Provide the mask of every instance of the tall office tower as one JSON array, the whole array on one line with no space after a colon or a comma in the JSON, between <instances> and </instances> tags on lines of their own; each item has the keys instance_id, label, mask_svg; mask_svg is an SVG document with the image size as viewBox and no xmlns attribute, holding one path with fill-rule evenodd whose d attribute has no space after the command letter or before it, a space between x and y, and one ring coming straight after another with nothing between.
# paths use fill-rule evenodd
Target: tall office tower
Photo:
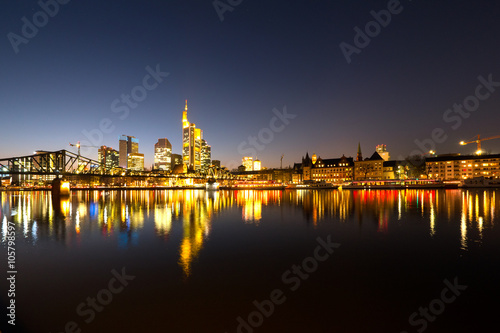
<instances>
[{"instance_id":1,"label":"tall office tower","mask_svg":"<svg viewBox=\"0 0 500 333\"><path fill-rule=\"evenodd\" d=\"M128 161L127 162L127 169L135 171L144 171L144 154L138 153L129 153L127 156Z\"/></svg>"},{"instance_id":2,"label":"tall office tower","mask_svg":"<svg viewBox=\"0 0 500 333\"><path fill-rule=\"evenodd\" d=\"M119 166L124 168L128 168L128 154L133 153L139 153L139 140L132 136L121 135L119 139Z\"/></svg>"},{"instance_id":3,"label":"tall office tower","mask_svg":"<svg viewBox=\"0 0 500 333\"><path fill-rule=\"evenodd\" d=\"M193 170L197 170L201 169L201 141L203 138L203 132L201 129L197 128L195 124L188 121L187 114L188 107L187 106L187 99L186 101L185 109L183 112L183 116L182 120L183 126L183 147L182 151L183 159L183 163L186 164L187 168Z\"/></svg>"},{"instance_id":4,"label":"tall office tower","mask_svg":"<svg viewBox=\"0 0 500 333\"><path fill-rule=\"evenodd\" d=\"M376 146L376 152L386 161L388 161L390 158L389 152L386 149L386 145L382 144Z\"/></svg>"},{"instance_id":5,"label":"tall office tower","mask_svg":"<svg viewBox=\"0 0 500 333\"><path fill-rule=\"evenodd\" d=\"M167 138L160 138L154 147L155 149L154 165L155 169L162 170L171 170L172 145Z\"/></svg>"},{"instance_id":6,"label":"tall office tower","mask_svg":"<svg viewBox=\"0 0 500 333\"><path fill-rule=\"evenodd\" d=\"M172 154L171 157L171 170L173 170L176 165L181 165L183 164L183 160L182 155L178 154Z\"/></svg>"},{"instance_id":7,"label":"tall office tower","mask_svg":"<svg viewBox=\"0 0 500 333\"><path fill-rule=\"evenodd\" d=\"M201 167L202 169L206 169L210 167L211 163L211 146L207 144L206 140L202 139L201 142Z\"/></svg>"},{"instance_id":8,"label":"tall office tower","mask_svg":"<svg viewBox=\"0 0 500 333\"><path fill-rule=\"evenodd\" d=\"M113 147L101 146L98 150L98 159L101 165L107 167L105 168L109 170L119 166L119 152L112 148Z\"/></svg>"},{"instance_id":9,"label":"tall office tower","mask_svg":"<svg viewBox=\"0 0 500 333\"><path fill-rule=\"evenodd\" d=\"M253 171L260 171L261 169L261 161L257 159L253 162Z\"/></svg>"},{"instance_id":10,"label":"tall office tower","mask_svg":"<svg viewBox=\"0 0 500 333\"><path fill-rule=\"evenodd\" d=\"M245 171L253 171L253 157L243 157L242 160L242 164L245 168Z\"/></svg>"}]
</instances>

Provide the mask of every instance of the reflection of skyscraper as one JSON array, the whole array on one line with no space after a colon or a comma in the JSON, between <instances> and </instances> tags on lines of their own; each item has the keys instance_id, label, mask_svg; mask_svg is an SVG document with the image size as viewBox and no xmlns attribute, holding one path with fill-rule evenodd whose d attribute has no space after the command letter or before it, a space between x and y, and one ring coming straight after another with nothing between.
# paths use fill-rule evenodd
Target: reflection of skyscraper
<instances>
[{"instance_id":1,"label":"reflection of skyscraper","mask_svg":"<svg viewBox=\"0 0 500 333\"><path fill-rule=\"evenodd\" d=\"M171 162L172 154L172 146L168 139L164 138L160 138L155 145L155 152L154 165L155 169L164 170L171 170L172 160Z\"/></svg>"},{"instance_id":2,"label":"reflection of skyscraper","mask_svg":"<svg viewBox=\"0 0 500 333\"><path fill-rule=\"evenodd\" d=\"M188 169L197 170L201 169L201 163L202 157L201 150L202 146L203 132L201 129L197 128L195 124L188 121L187 114L187 99L186 104L182 119L183 127L183 146L182 151L183 159L183 163L187 165Z\"/></svg>"},{"instance_id":3,"label":"reflection of skyscraper","mask_svg":"<svg viewBox=\"0 0 500 333\"><path fill-rule=\"evenodd\" d=\"M139 153L139 140L136 138L132 136L128 136L122 135L119 139L119 163L120 167L127 168L128 168L128 154L133 153Z\"/></svg>"}]
</instances>

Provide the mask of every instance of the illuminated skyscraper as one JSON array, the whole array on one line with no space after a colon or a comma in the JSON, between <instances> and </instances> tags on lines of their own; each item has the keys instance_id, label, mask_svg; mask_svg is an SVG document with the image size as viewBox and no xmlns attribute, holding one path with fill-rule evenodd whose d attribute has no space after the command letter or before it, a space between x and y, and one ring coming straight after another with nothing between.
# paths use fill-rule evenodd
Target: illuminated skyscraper
<instances>
[{"instance_id":1,"label":"illuminated skyscraper","mask_svg":"<svg viewBox=\"0 0 500 333\"><path fill-rule=\"evenodd\" d=\"M386 161L388 161L390 158L389 152L386 149L386 145L382 144L376 146L376 152Z\"/></svg>"},{"instance_id":2,"label":"illuminated skyscraper","mask_svg":"<svg viewBox=\"0 0 500 333\"><path fill-rule=\"evenodd\" d=\"M144 154L138 153L129 153L128 156L128 162L127 160L128 169L135 171L143 171L144 169Z\"/></svg>"},{"instance_id":3,"label":"illuminated skyscraper","mask_svg":"<svg viewBox=\"0 0 500 333\"><path fill-rule=\"evenodd\" d=\"M155 150L154 165L155 169L162 170L171 170L172 145L167 138L160 138L155 145Z\"/></svg>"},{"instance_id":4,"label":"illuminated skyscraper","mask_svg":"<svg viewBox=\"0 0 500 333\"><path fill-rule=\"evenodd\" d=\"M261 161L257 159L253 162L253 171L260 171L261 169Z\"/></svg>"},{"instance_id":5,"label":"illuminated skyscraper","mask_svg":"<svg viewBox=\"0 0 500 333\"><path fill-rule=\"evenodd\" d=\"M202 169L205 169L210 167L211 163L211 146L205 141L207 140L202 139L201 144L201 163Z\"/></svg>"},{"instance_id":6,"label":"illuminated skyscraper","mask_svg":"<svg viewBox=\"0 0 500 333\"><path fill-rule=\"evenodd\" d=\"M243 157L242 160L242 164L245 168L245 171L253 171L253 158L251 157Z\"/></svg>"},{"instance_id":7,"label":"illuminated skyscraper","mask_svg":"<svg viewBox=\"0 0 500 333\"><path fill-rule=\"evenodd\" d=\"M128 136L122 135L119 140L119 166L124 168L128 168L128 154L134 153L135 154L139 153L139 140L136 138L132 136Z\"/></svg>"},{"instance_id":8,"label":"illuminated skyscraper","mask_svg":"<svg viewBox=\"0 0 500 333\"><path fill-rule=\"evenodd\" d=\"M98 150L98 158L99 162L109 170L113 168L115 168L119 166L119 152L112 148L111 147L101 146Z\"/></svg>"},{"instance_id":9,"label":"illuminated skyscraper","mask_svg":"<svg viewBox=\"0 0 500 333\"><path fill-rule=\"evenodd\" d=\"M183 162L189 169L193 170L197 170L201 169L201 148L203 136L203 132L201 129L197 128L195 124L188 121L187 114L187 99L186 102L185 109L183 112L183 116L182 120L183 126L183 147L182 152L183 158Z\"/></svg>"}]
</instances>

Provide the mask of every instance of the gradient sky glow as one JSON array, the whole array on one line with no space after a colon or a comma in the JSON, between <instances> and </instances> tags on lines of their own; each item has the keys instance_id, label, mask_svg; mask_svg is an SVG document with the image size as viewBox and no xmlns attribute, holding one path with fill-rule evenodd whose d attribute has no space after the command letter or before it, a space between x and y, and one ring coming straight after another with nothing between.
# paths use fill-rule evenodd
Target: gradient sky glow
<instances>
[{"instance_id":1,"label":"gradient sky glow","mask_svg":"<svg viewBox=\"0 0 500 333\"><path fill-rule=\"evenodd\" d=\"M231 167L239 165L242 157L239 145L269 126L275 108L296 115L257 155L265 167L277 167L282 153L284 166L299 162L306 151L328 158L355 156L359 140L365 157L371 155L377 144L385 143L393 158L407 155L419 148L414 140L430 139L434 128L442 128L448 138L435 146L438 153L472 153L475 145L459 146L458 142L480 134L485 137L500 134L500 86L456 129L442 118L446 111L475 93L479 75L500 83L500 2L483 0L453 1L401 0L402 10L348 63L339 46L342 42L354 44L355 26L362 28L374 19L370 13L386 9L389 1L243 1L231 11L226 11L222 22L211 1L75 1L60 6L59 11L16 53L8 37L9 32L22 35L23 16L33 23L33 15L42 10L36 0L4 3L0 16L1 41L0 84L1 139L0 157L27 155L36 150L75 150L67 143L87 140L83 132L98 129L102 119L109 119L114 130L104 134L100 144L117 148L120 134L133 135L140 140L139 151L145 154L147 168L153 163L154 144L158 138L168 137L175 153L181 153L181 123L184 100L188 100L188 119L204 130L204 137L212 147L212 157ZM114 100L142 85L148 67L157 67L170 74L123 118L110 107ZM483 148L500 154L499 139L483 142ZM92 149L82 155L97 159L97 149Z\"/></svg>"}]
</instances>

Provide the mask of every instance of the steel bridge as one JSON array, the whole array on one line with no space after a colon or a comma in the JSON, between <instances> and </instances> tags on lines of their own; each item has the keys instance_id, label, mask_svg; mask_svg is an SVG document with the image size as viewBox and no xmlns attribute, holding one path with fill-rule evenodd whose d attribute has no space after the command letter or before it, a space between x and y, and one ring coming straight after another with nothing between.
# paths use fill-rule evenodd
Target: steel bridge
<instances>
[{"instance_id":1,"label":"steel bridge","mask_svg":"<svg viewBox=\"0 0 500 333\"><path fill-rule=\"evenodd\" d=\"M213 166L205 170L198 170L192 173L186 174L170 174L159 171L136 171L126 170L122 168L110 168L103 164L97 161L74 153L66 150L60 150L58 151L38 151L32 155L20 156L0 159L0 176L13 175L69 176L72 175L89 176L96 175L120 177L124 176L145 177L178 178L206 179L208 178L233 180L237 177L226 170Z\"/></svg>"},{"instance_id":2,"label":"steel bridge","mask_svg":"<svg viewBox=\"0 0 500 333\"><path fill-rule=\"evenodd\" d=\"M105 174L111 170L108 170L97 161L73 153L66 150L61 150L57 151L39 151L33 155L5 158L0 160L0 174L8 174L13 175L17 174L30 175L57 175L80 174Z\"/></svg>"}]
</instances>

